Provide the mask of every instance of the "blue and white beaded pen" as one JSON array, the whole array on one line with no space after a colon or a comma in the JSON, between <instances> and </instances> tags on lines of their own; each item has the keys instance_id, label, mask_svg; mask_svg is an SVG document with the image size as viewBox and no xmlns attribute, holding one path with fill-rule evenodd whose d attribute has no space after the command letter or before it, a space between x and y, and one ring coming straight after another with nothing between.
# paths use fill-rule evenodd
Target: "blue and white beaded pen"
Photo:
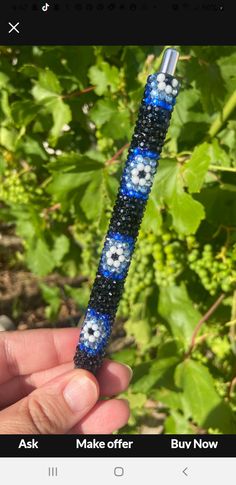
<instances>
[{"instance_id":1,"label":"blue and white beaded pen","mask_svg":"<svg viewBox=\"0 0 236 485\"><path fill-rule=\"evenodd\" d=\"M153 182L161 152L165 139L171 116L179 89L179 82L174 76L179 54L175 49L168 48L164 53L159 72L153 74L148 77L136 124L130 146L127 160L125 164L117 197L102 252L96 277L93 286L88 306L82 327L74 359L75 367L87 369L95 374L102 363L110 336L118 305L122 295L125 281L148 198Z\"/></svg>"}]
</instances>

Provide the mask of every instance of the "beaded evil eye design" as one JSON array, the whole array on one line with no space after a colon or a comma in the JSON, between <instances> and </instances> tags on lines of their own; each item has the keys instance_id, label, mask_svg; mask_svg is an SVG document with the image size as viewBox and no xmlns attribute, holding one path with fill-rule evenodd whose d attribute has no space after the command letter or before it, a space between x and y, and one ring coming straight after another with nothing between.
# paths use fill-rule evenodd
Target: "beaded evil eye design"
<instances>
[{"instance_id":1,"label":"beaded evil eye design","mask_svg":"<svg viewBox=\"0 0 236 485\"><path fill-rule=\"evenodd\" d=\"M146 103L155 106L159 106L164 108L168 110L172 110L174 105L176 101L176 97L179 91L179 83L177 79L172 77L167 74L161 73L156 73L158 74L153 74L149 76L146 87L145 92L145 97L144 99Z\"/></svg>"},{"instance_id":2,"label":"beaded evil eye design","mask_svg":"<svg viewBox=\"0 0 236 485\"><path fill-rule=\"evenodd\" d=\"M152 185L157 166L157 160L159 157L159 155L153 152L147 150L135 149L132 154L129 158L125 168L124 173L122 178L121 189L121 193L128 196L140 198L147 199Z\"/></svg>"},{"instance_id":3,"label":"beaded evil eye design","mask_svg":"<svg viewBox=\"0 0 236 485\"><path fill-rule=\"evenodd\" d=\"M91 355L95 355L103 349L107 343L111 332L111 325L109 320L109 316L101 314L90 308L88 308L83 325L80 336L80 344L79 346L80 350L84 350Z\"/></svg>"},{"instance_id":4,"label":"beaded evil eye design","mask_svg":"<svg viewBox=\"0 0 236 485\"><path fill-rule=\"evenodd\" d=\"M112 234L108 234L102 253L101 263L100 268L102 274L107 277L112 277L115 279L122 279L125 277L126 273L131 257L133 249L134 243L133 238L128 236L124 236L118 233L114 234L110 233Z\"/></svg>"}]
</instances>

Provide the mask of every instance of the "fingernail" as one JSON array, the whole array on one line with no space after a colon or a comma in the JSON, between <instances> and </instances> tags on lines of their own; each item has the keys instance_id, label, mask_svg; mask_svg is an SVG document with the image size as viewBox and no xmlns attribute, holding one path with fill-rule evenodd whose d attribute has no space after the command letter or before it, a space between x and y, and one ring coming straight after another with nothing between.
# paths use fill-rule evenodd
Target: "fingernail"
<instances>
[{"instance_id":1,"label":"fingernail","mask_svg":"<svg viewBox=\"0 0 236 485\"><path fill-rule=\"evenodd\" d=\"M85 412L86 408L91 409L96 402L98 398L98 391L95 382L86 375L82 375L84 376L80 376L72 378L65 388L63 394L64 394L64 398L72 412Z\"/></svg>"},{"instance_id":2,"label":"fingernail","mask_svg":"<svg viewBox=\"0 0 236 485\"><path fill-rule=\"evenodd\" d=\"M129 382L131 380L133 375L133 371L131 367L129 365L125 364L124 365L123 363L124 367L126 367L129 373Z\"/></svg>"}]
</instances>

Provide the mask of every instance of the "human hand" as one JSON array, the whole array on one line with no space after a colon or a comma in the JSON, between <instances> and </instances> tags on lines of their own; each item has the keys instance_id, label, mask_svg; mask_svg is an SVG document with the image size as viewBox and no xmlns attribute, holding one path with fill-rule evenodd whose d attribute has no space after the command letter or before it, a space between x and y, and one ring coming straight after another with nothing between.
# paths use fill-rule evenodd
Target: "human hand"
<instances>
[{"instance_id":1,"label":"human hand","mask_svg":"<svg viewBox=\"0 0 236 485\"><path fill-rule=\"evenodd\" d=\"M73 355L79 336L79 330L75 328L66 329L45 329L10 332L0 332L0 434L60 434L83 433L88 434L111 433L127 423L129 416L129 407L127 401L113 398L108 400L99 401L99 396L113 397L127 388L132 375L130 368L122 364L108 360L105 360L96 378L88 371L73 368Z\"/></svg>"}]
</instances>

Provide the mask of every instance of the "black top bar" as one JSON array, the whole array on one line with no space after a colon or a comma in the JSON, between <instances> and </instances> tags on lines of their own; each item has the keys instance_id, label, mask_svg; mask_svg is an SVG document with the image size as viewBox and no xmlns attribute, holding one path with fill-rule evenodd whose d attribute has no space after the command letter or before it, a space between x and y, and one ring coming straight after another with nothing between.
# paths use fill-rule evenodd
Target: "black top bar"
<instances>
[{"instance_id":1,"label":"black top bar","mask_svg":"<svg viewBox=\"0 0 236 485\"><path fill-rule=\"evenodd\" d=\"M38 44L90 45L95 44L105 45L118 44L132 44L147 45L151 44L168 45L185 45L192 44L199 45L236 44L235 17L236 4L227 0L148 0L66 0L62 1L48 0L27 1L21 0L9 0L1 5L0 34L0 43L9 45ZM16 30L10 26L17 24Z\"/></svg>"}]
</instances>

